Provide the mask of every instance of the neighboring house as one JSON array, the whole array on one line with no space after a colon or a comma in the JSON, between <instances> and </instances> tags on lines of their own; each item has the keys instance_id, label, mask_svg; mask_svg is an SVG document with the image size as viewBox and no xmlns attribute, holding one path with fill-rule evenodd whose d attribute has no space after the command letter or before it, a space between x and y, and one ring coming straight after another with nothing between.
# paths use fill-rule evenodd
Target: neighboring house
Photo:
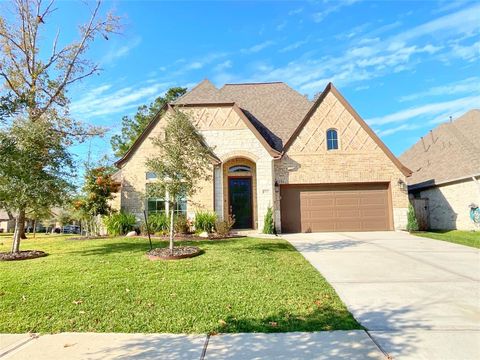
<instances>
[{"instance_id":1,"label":"neighboring house","mask_svg":"<svg viewBox=\"0 0 480 360\"><path fill-rule=\"evenodd\" d=\"M0 232L14 232L15 222L14 220L10 220L8 213L4 210L1 210L0 208Z\"/></svg>"},{"instance_id":2,"label":"neighboring house","mask_svg":"<svg viewBox=\"0 0 480 360\"><path fill-rule=\"evenodd\" d=\"M314 103L282 82L264 83L227 84L219 89L205 79L189 92L165 108L166 114L176 111L182 111L189 114L193 123L203 135L207 143L214 148L215 158L211 167L212 181L201 184L201 191L192 199L177 199L176 210L193 218L197 210L215 211L221 219L234 214L236 228L262 230L268 207L273 207L276 231L283 232L388 230L405 227L408 202L405 179L411 173L388 149L330 82ZM116 164L120 169L116 177L122 184L120 193L115 201L116 207L134 213L140 221L143 210L162 211L166 206L164 199L145 199L144 194L149 182L155 181L155 174L148 173L144 160L155 155L157 150L152 144L151 138L163 133L165 115L155 117L126 154Z\"/></svg>"},{"instance_id":3,"label":"neighboring house","mask_svg":"<svg viewBox=\"0 0 480 360\"><path fill-rule=\"evenodd\" d=\"M407 165L413 172L412 176L408 179L409 191L417 213L426 228L445 230L452 229L472 230L477 228L470 218L470 204L480 204L480 110L476 109L468 112L454 121L442 124L423 137L400 157L401 161Z\"/></svg>"}]
</instances>

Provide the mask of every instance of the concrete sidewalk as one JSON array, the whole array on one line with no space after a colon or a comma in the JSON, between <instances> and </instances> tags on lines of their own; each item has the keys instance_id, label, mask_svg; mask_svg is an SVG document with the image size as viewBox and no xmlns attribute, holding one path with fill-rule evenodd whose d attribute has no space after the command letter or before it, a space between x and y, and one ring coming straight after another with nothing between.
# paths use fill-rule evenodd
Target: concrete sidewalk
<instances>
[{"instance_id":1,"label":"concrete sidewalk","mask_svg":"<svg viewBox=\"0 0 480 360\"><path fill-rule=\"evenodd\" d=\"M288 234L283 237L289 241L311 262L335 289L354 317L361 323L384 351L395 359L436 359L457 360L480 359L480 251L474 248L426 238L416 237L404 232L365 232L361 233L334 233Z\"/></svg>"},{"instance_id":2,"label":"concrete sidewalk","mask_svg":"<svg viewBox=\"0 0 480 360\"><path fill-rule=\"evenodd\" d=\"M382 359L386 358L364 330L341 331L306 333L284 333L268 334L258 333L222 334L213 336L201 335L143 334L95 333L64 333L40 336L25 334L0 334L0 359L52 360L61 359L75 360L118 359L243 359L346 359Z\"/></svg>"}]
</instances>

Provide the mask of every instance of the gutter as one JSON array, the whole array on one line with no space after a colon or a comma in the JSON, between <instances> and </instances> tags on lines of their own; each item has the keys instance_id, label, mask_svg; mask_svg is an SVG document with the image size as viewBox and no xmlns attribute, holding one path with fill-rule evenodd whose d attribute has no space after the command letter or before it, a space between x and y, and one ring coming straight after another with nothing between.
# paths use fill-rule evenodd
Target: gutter
<instances>
[{"instance_id":1,"label":"gutter","mask_svg":"<svg viewBox=\"0 0 480 360\"><path fill-rule=\"evenodd\" d=\"M480 189L480 185L479 181L475 178L480 177L480 173L476 173L478 174L467 175L462 177L451 179L445 180L438 182L437 183L434 179L430 180L427 180L423 182L407 186L409 191L418 190L429 188L459 181L464 180L473 179L474 182L476 182ZM428 181L428 184L424 184L427 183Z\"/></svg>"}]
</instances>

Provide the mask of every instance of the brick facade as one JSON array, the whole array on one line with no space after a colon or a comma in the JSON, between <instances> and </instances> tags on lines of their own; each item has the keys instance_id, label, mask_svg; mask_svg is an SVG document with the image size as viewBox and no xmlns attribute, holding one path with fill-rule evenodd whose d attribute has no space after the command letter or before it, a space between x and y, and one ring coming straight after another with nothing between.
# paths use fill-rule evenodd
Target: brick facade
<instances>
[{"instance_id":1,"label":"brick facade","mask_svg":"<svg viewBox=\"0 0 480 360\"><path fill-rule=\"evenodd\" d=\"M197 209L215 211L221 219L228 213L228 192L226 171L231 164L242 162L252 166L252 179L255 229L262 229L265 215L269 206L273 206L277 230L280 230L280 201L279 188L274 186L275 182L282 184L371 182L388 182L390 186L394 223L395 228L404 228L406 224L406 214L408 203L408 194L400 189L399 181L405 182L405 176L342 104L333 93L329 92L281 159L274 159L265 146L247 126L244 121L232 105L198 105L179 108L189 114L194 124L203 135L208 145L213 147L215 154L223 164L212 166L211 180L201 184L201 189L189 202L186 215L193 217ZM140 221L145 204L146 171L145 160L157 154L150 138L163 134L165 119L160 119L147 138L141 143L124 163L119 174L122 184L121 194L115 202L117 206L135 214ZM335 128L338 132L340 145L338 150L326 151L325 134L329 128Z\"/></svg>"},{"instance_id":2,"label":"brick facade","mask_svg":"<svg viewBox=\"0 0 480 360\"><path fill-rule=\"evenodd\" d=\"M405 228L406 224L406 213L408 205L408 193L398 185L399 179L405 183L406 179L403 174L384 152L355 119L334 94L329 92L289 148L281 160L275 161L275 178L278 184L304 184L309 183L324 184L333 183L386 182L390 183L393 208L394 227L398 229ZM339 149L327 151L326 142L326 133L327 129L337 129L339 141ZM276 200L276 224L280 227L280 201L278 193Z\"/></svg>"}]
</instances>

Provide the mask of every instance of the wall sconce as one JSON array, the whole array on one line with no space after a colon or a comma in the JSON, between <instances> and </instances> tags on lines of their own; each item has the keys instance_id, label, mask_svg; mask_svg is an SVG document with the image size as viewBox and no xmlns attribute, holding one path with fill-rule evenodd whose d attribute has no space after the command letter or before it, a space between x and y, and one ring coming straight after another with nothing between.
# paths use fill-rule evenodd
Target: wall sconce
<instances>
[{"instance_id":1,"label":"wall sconce","mask_svg":"<svg viewBox=\"0 0 480 360\"><path fill-rule=\"evenodd\" d=\"M401 179L399 179L397 183L401 191L408 191L408 187L406 183Z\"/></svg>"},{"instance_id":2,"label":"wall sconce","mask_svg":"<svg viewBox=\"0 0 480 360\"><path fill-rule=\"evenodd\" d=\"M279 187L280 187L277 181L276 180L274 184L275 190L275 192L279 192Z\"/></svg>"}]
</instances>

